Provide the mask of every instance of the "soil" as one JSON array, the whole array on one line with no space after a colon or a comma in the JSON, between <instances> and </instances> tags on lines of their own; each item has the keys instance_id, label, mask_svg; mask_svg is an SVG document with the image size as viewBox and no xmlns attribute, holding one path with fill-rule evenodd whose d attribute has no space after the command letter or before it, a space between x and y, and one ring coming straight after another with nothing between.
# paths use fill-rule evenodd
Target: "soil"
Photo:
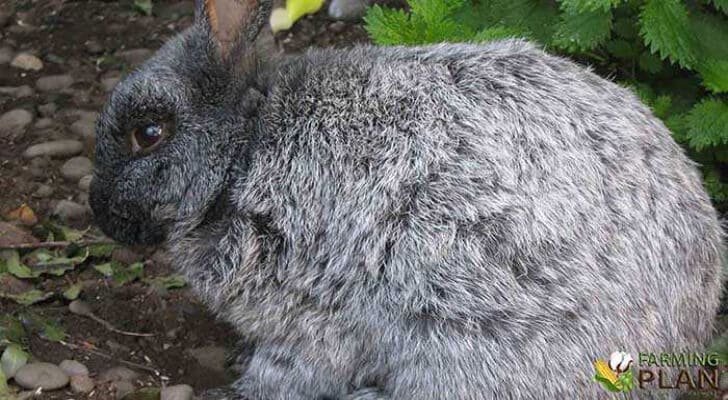
<instances>
[{"instance_id":1,"label":"soil","mask_svg":"<svg viewBox=\"0 0 728 400\"><path fill-rule=\"evenodd\" d=\"M0 114L19 108L31 111L34 120L21 135L9 138L0 135L0 216L26 203L42 221L48 219L61 200L74 201L85 208L84 214L60 222L78 229L90 227L90 234L98 234L92 224L86 191L78 186L78 179L65 179L59 171L69 157L29 159L20 156L29 146L51 140L74 139L84 143L81 155L93 160L94 137L80 135L71 127L79 118L79 109L93 121L109 93L102 83L105 79L123 77L138 61L123 55L129 49L142 49L141 54L149 54L178 32L191 24L193 19L193 1L153 1L153 15L145 16L135 9L132 1L0 0L0 48L9 47L13 54L28 52L42 60L44 66L38 71L20 69L0 61L0 88L16 88L26 85L33 89L29 97L0 92ZM141 374L133 382L136 387L189 383L197 392L229 383L234 377L227 371L201 364L189 351L212 346L234 356L235 336L230 326L215 320L187 288L161 292L140 281L120 286L93 270L94 263L108 260L90 260L60 278L31 280L34 289L60 292L71 282L83 282L81 299L91 306L95 314L120 330L153 333L152 337L135 337L112 332L93 320L70 313L67 300L57 296L45 302L26 307L0 298L0 314L23 318L29 313L59 324L68 335L62 342L51 341L34 334L28 336L27 348L33 360L57 363L65 359L75 359L87 366L93 377L113 366L125 366ZM333 21L326 16L325 6L320 13L299 20L290 31L276 34L276 43L287 52L298 52L310 46L347 46L368 40L361 23ZM113 389L108 385L98 385L90 395L74 394L69 388L43 393L34 399L114 399ZM74 83L66 89L49 92L38 90L35 83L40 77L70 73ZM167 262L150 260L155 249L146 249L144 275L149 276L168 276L174 270ZM53 194L40 196L33 194L42 186L50 187ZM47 104L55 105L56 112L41 111ZM46 116L51 119L41 127L35 125ZM14 281L15 286L27 283Z\"/></svg>"}]
</instances>

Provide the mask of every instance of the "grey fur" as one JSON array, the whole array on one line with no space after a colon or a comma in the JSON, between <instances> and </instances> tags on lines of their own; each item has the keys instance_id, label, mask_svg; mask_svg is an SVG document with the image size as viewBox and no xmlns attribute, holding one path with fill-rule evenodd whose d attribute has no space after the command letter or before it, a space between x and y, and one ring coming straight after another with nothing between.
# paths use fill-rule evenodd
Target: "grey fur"
<instances>
[{"instance_id":1,"label":"grey fur","mask_svg":"<svg viewBox=\"0 0 728 400\"><path fill-rule=\"evenodd\" d=\"M483 45L447 44L418 48L361 46L350 50L317 50L269 64L252 63L253 51L243 52L245 69L217 61L207 27L200 21L117 86L98 124L97 167L90 200L102 229L117 240L133 243L168 242L180 268L210 307L257 346L234 390L241 399L585 399L610 398L592 379L594 361L616 351L699 351L710 335L721 283L722 232L696 169L664 127L632 93L567 60L547 54L528 43L512 39ZM151 155L130 157L124 143L128 131L143 119L170 113L177 117L177 134ZM649 398L660 391L634 392L632 397Z\"/></svg>"}]
</instances>

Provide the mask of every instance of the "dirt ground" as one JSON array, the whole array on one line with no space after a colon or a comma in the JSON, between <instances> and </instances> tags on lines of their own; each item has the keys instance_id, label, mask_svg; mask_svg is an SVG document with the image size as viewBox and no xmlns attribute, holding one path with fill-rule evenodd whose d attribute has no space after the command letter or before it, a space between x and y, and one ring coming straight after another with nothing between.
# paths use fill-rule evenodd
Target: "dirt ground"
<instances>
[{"instance_id":1,"label":"dirt ground","mask_svg":"<svg viewBox=\"0 0 728 400\"><path fill-rule=\"evenodd\" d=\"M93 159L93 122L115 82L172 36L189 25L193 17L193 1L153 0L153 16L144 16L130 1L0 0L0 115L19 108L31 113L31 120L18 132L0 133L0 216L26 203L41 221L51 218L62 225L80 229L90 226L91 216L87 204L87 187L79 186L79 176L89 171L63 172L70 160L76 158ZM65 359L74 359L83 363L94 377L115 366L125 366L139 373L131 382L135 388L187 383L197 391L229 383L233 377L224 368L225 357L236 344L234 334L229 326L214 319L188 289L156 290L150 284L140 281L119 285L95 271L93 265L110 260L90 259L60 277L20 280L8 277L0 283L1 291L20 291L32 288L58 293L71 283L82 283L81 300L88 304L96 315L121 330L152 333L152 337L138 337L115 333L90 319L70 312L67 299L57 296L27 307L0 297L0 316L11 316L24 322L27 312L58 325L67 334L62 342L49 340L37 334L28 334L25 338L32 360L58 363ZM286 51L295 52L310 46L346 46L368 40L360 23L331 21L323 11L300 21L289 31L277 35L277 44ZM123 249L110 257L121 262L143 261L145 277L166 276L174 272L161 252ZM70 140L82 143L82 149L55 156L26 157L22 154L32 145L58 140ZM44 393L35 399L115 399L113 384L97 383L96 388L88 395L75 393L70 388ZM21 53L32 54L43 63L39 70L23 69L11 65L14 58ZM59 87L49 88L39 83L39 78L69 75ZM34 232L43 240L37 229L19 227L27 233ZM92 226L89 235L98 235Z\"/></svg>"}]
</instances>

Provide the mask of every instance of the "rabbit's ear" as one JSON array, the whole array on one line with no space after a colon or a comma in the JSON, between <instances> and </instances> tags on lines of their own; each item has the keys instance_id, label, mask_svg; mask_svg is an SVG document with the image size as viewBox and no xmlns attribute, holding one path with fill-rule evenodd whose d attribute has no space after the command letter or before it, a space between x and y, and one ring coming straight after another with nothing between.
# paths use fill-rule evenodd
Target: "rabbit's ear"
<instances>
[{"instance_id":1,"label":"rabbit's ear","mask_svg":"<svg viewBox=\"0 0 728 400\"><path fill-rule=\"evenodd\" d=\"M271 8L271 0L196 0L195 20L207 25L219 48L221 57L225 59L238 47L247 45L254 42L261 29L265 24Z\"/></svg>"}]
</instances>

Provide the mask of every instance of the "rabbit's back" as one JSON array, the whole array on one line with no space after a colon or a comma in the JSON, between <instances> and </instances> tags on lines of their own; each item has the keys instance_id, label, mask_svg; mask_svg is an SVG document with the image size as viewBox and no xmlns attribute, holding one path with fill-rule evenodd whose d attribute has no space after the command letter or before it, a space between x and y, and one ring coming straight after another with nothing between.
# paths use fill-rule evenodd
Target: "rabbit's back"
<instances>
[{"instance_id":1,"label":"rabbit's back","mask_svg":"<svg viewBox=\"0 0 728 400\"><path fill-rule=\"evenodd\" d=\"M245 238L264 254L259 265L237 266L241 283L229 315L256 335L341 335L372 361L351 372L354 380L366 381L374 371L409 369L383 384L405 399L426 375L430 386L418 398L435 398L457 382L466 398L504 397L518 393L537 396L582 393L596 398L599 388L590 382L591 362L616 350L655 352L697 348L708 338L719 295L721 230L696 170L664 127L631 93L564 59L548 55L521 41L507 41L484 45L443 45L420 48L357 48L351 51L317 50L286 62L273 75L269 101L261 113L257 143L246 173L233 194L243 220L258 232ZM498 367L492 360L508 360L524 370L520 373ZM292 333L291 326L305 326L306 333Z\"/></svg>"}]
</instances>

